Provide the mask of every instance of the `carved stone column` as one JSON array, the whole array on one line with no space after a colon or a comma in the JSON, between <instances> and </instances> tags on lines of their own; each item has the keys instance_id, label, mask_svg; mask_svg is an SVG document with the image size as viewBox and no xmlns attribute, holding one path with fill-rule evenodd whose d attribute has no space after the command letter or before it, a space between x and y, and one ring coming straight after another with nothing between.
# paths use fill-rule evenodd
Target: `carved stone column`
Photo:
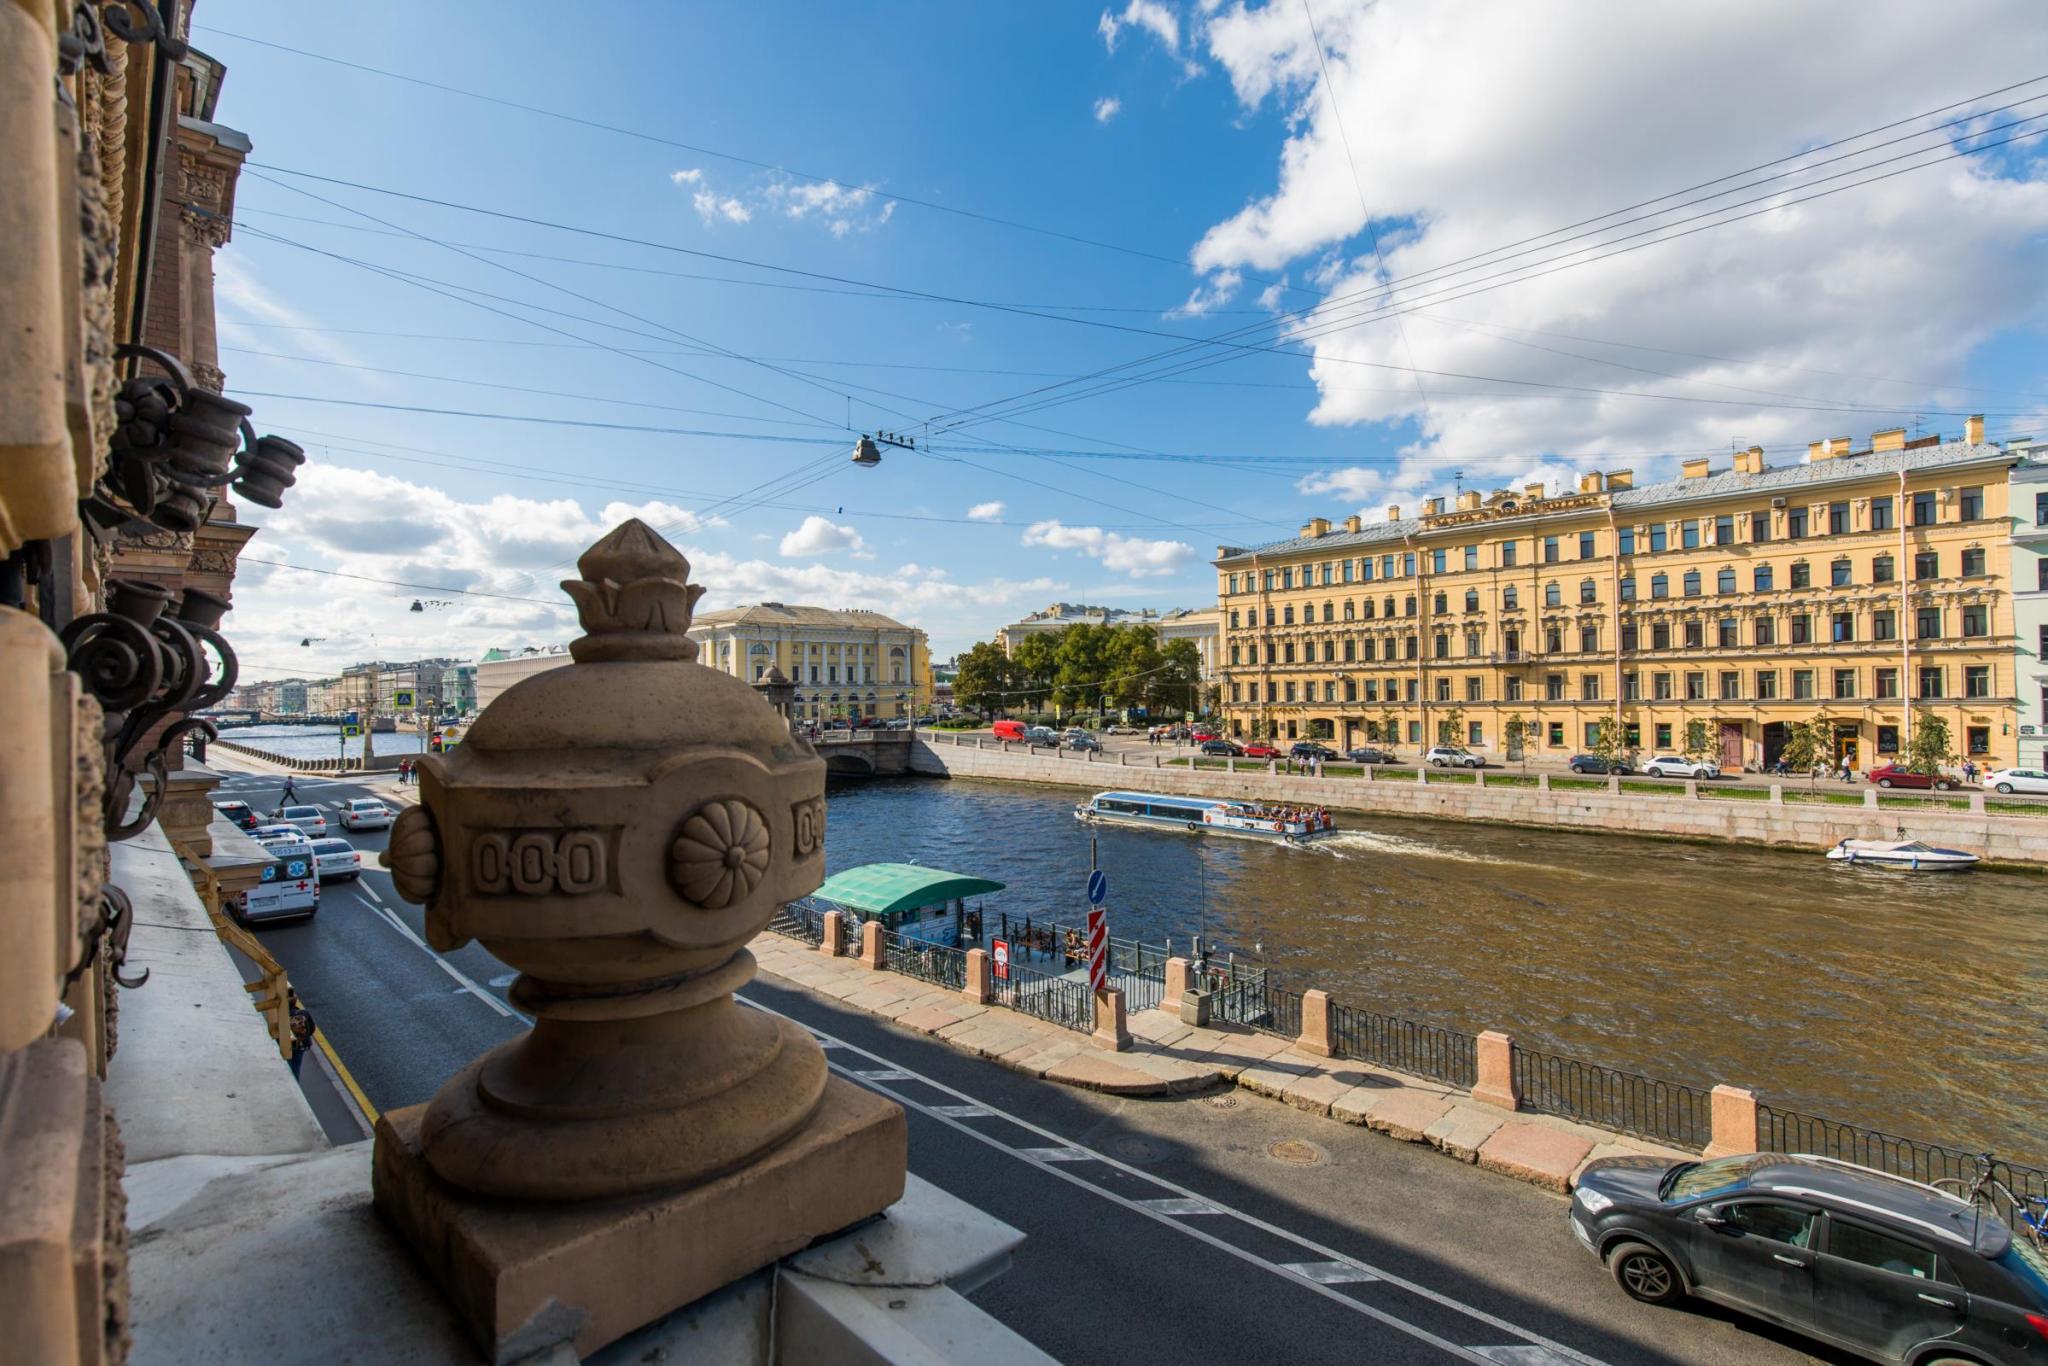
<instances>
[{"instance_id":1,"label":"carved stone column","mask_svg":"<svg viewBox=\"0 0 2048 1366\"><path fill-rule=\"evenodd\" d=\"M904 1186L907 1129L899 1107L829 1076L818 1044L794 1023L737 1005L732 996L756 971L747 944L780 904L815 890L823 878L824 763L746 683L695 663L687 561L637 519L610 533L579 560L582 580L565 583L588 633L572 645L573 665L527 677L486 708L454 752L421 759L421 804L400 815L384 858L403 897L424 905L428 941L445 951L475 939L520 971L511 999L537 1019L533 1030L470 1063L425 1106L386 1113L377 1126L374 1185L377 1208L420 1252L494 1360L513 1358L567 1340L580 1355L897 1200Z\"/></svg>"}]
</instances>

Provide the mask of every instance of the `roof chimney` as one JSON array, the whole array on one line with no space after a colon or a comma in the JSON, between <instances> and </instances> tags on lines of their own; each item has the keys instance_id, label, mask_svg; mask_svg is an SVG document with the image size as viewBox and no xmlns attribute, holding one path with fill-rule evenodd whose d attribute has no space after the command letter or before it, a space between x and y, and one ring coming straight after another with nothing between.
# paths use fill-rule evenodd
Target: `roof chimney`
<instances>
[{"instance_id":1,"label":"roof chimney","mask_svg":"<svg viewBox=\"0 0 2048 1366\"><path fill-rule=\"evenodd\" d=\"M1542 500L1545 496L1545 485L1540 482L1525 485L1524 492L1526 497L1535 500Z\"/></svg>"},{"instance_id":2,"label":"roof chimney","mask_svg":"<svg viewBox=\"0 0 2048 1366\"><path fill-rule=\"evenodd\" d=\"M1833 457L1846 455L1851 451L1852 441L1848 435L1830 438L1827 444L1829 456Z\"/></svg>"},{"instance_id":3,"label":"roof chimney","mask_svg":"<svg viewBox=\"0 0 2048 1366\"><path fill-rule=\"evenodd\" d=\"M1603 476L1598 472L1582 473L1579 480L1579 492L1583 494L1601 492L1603 485Z\"/></svg>"},{"instance_id":4,"label":"roof chimney","mask_svg":"<svg viewBox=\"0 0 2048 1366\"><path fill-rule=\"evenodd\" d=\"M1630 489L1633 485L1633 470L1625 468L1607 472L1606 479L1606 484L1609 491Z\"/></svg>"},{"instance_id":5,"label":"roof chimney","mask_svg":"<svg viewBox=\"0 0 2048 1366\"><path fill-rule=\"evenodd\" d=\"M1872 436L1872 453L1880 453L1902 450L1905 444L1905 428L1900 427L1876 432Z\"/></svg>"},{"instance_id":6,"label":"roof chimney","mask_svg":"<svg viewBox=\"0 0 2048 1366\"><path fill-rule=\"evenodd\" d=\"M1459 511L1465 511L1478 510L1482 504L1482 496L1478 490L1465 490L1458 495L1456 506Z\"/></svg>"},{"instance_id":7,"label":"roof chimney","mask_svg":"<svg viewBox=\"0 0 2048 1366\"><path fill-rule=\"evenodd\" d=\"M1359 533L1362 529L1362 518L1356 514L1352 514L1345 519L1345 530L1349 533Z\"/></svg>"},{"instance_id":8,"label":"roof chimney","mask_svg":"<svg viewBox=\"0 0 2048 1366\"><path fill-rule=\"evenodd\" d=\"M1327 535L1330 530L1330 524L1327 518L1311 518L1302 529L1301 535L1305 538L1316 539Z\"/></svg>"},{"instance_id":9,"label":"roof chimney","mask_svg":"<svg viewBox=\"0 0 2048 1366\"><path fill-rule=\"evenodd\" d=\"M1984 444L1984 419L1982 414L1968 417L1965 423L1964 442L1974 445Z\"/></svg>"},{"instance_id":10,"label":"roof chimney","mask_svg":"<svg viewBox=\"0 0 2048 1366\"><path fill-rule=\"evenodd\" d=\"M1738 473L1750 475L1760 474L1765 471L1763 447L1753 445L1745 450L1737 452L1735 456L1735 469Z\"/></svg>"},{"instance_id":11,"label":"roof chimney","mask_svg":"<svg viewBox=\"0 0 2048 1366\"><path fill-rule=\"evenodd\" d=\"M1710 462L1706 457L1685 460L1681 465L1682 479L1701 479L1708 476L1710 468Z\"/></svg>"},{"instance_id":12,"label":"roof chimney","mask_svg":"<svg viewBox=\"0 0 2048 1366\"><path fill-rule=\"evenodd\" d=\"M1386 518L1388 522L1398 522L1401 518L1401 509L1399 505L1388 505L1386 509Z\"/></svg>"},{"instance_id":13,"label":"roof chimney","mask_svg":"<svg viewBox=\"0 0 2048 1366\"><path fill-rule=\"evenodd\" d=\"M1427 500L1425 508L1425 515L1432 516L1440 516L1444 510L1444 499L1439 496Z\"/></svg>"}]
</instances>

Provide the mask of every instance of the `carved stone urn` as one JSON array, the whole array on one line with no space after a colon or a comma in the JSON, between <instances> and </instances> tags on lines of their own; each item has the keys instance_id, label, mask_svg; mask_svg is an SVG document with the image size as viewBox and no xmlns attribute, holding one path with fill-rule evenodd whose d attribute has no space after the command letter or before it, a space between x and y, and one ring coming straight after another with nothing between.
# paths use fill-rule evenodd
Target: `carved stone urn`
<instances>
[{"instance_id":1,"label":"carved stone urn","mask_svg":"<svg viewBox=\"0 0 2048 1366\"><path fill-rule=\"evenodd\" d=\"M823 877L824 763L749 684L694 662L698 647L685 636L701 587L689 585L686 559L636 519L611 532L579 559L580 581L565 582L587 633L571 645L573 664L521 680L482 713L457 750L420 759L420 804L398 817L384 859L402 896L424 906L427 940L444 952L475 939L520 973L509 995L535 1026L460 1070L432 1099L418 1125L419 1150L437 1177L469 1193L546 1202L690 1187L742 1167L807 1125L827 1084L825 1057L810 1034L783 1018L738 1006L732 994L756 973L746 946L781 904L816 889Z\"/></svg>"}]
</instances>

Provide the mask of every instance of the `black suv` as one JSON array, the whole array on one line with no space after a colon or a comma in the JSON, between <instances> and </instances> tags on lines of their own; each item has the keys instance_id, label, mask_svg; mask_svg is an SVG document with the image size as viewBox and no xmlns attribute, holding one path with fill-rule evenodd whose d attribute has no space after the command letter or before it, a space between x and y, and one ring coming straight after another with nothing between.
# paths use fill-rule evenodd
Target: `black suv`
<instances>
[{"instance_id":1,"label":"black suv","mask_svg":"<svg viewBox=\"0 0 2048 1366\"><path fill-rule=\"evenodd\" d=\"M1229 739L1218 738L1204 742L1200 748L1202 754L1211 756L1228 757L1242 757L1244 753L1243 748Z\"/></svg>"},{"instance_id":2,"label":"black suv","mask_svg":"<svg viewBox=\"0 0 2048 1366\"><path fill-rule=\"evenodd\" d=\"M1630 775L1635 771L1627 759L1607 759L1591 754L1574 754L1568 762L1569 770L1575 774L1607 774Z\"/></svg>"},{"instance_id":3,"label":"black suv","mask_svg":"<svg viewBox=\"0 0 2048 1366\"><path fill-rule=\"evenodd\" d=\"M1392 764L1397 762L1396 756L1391 751L1368 746L1351 749L1346 756L1351 762L1363 764L1376 765Z\"/></svg>"},{"instance_id":4,"label":"black suv","mask_svg":"<svg viewBox=\"0 0 2048 1366\"><path fill-rule=\"evenodd\" d=\"M1679 1164L1651 1156L1596 1159L1581 1174L1568 1217L1573 1236L1604 1261L1625 1293L1648 1304L1671 1304L1691 1293L1881 1361L1909 1366L1949 1366L2048 1361L2048 1253L2015 1235L1998 1217L1927 1185L1825 1157L1748 1154Z\"/></svg>"},{"instance_id":5,"label":"black suv","mask_svg":"<svg viewBox=\"0 0 2048 1366\"><path fill-rule=\"evenodd\" d=\"M1290 757L1297 760L1306 760L1321 758L1326 761L1343 757L1333 749L1325 745L1311 741L1300 741L1291 746Z\"/></svg>"}]
</instances>

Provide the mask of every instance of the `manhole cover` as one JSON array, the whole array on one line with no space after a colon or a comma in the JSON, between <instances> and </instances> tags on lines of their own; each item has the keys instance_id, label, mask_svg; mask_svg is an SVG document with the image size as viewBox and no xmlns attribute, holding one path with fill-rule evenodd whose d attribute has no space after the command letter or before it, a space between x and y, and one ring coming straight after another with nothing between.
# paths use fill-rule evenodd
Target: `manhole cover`
<instances>
[{"instance_id":1,"label":"manhole cover","mask_svg":"<svg viewBox=\"0 0 2048 1366\"><path fill-rule=\"evenodd\" d=\"M1205 1103L1213 1108L1222 1109L1236 1108L1238 1101L1234 1093L1226 1093L1205 1097Z\"/></svg>"},{"instance_id":2,"label":"manhole cover","mask_svg":"<svg viewBox=\"0 0 2048 1366\"><path fill-rule=\"evenodd\" d=\"M1112 1138L1104 1145L1110 1155L1126 1162L1138 1165L1148 1165L1160 1161L1165 1155L1165 1149L1155 1141L1138 1136L1126 1135Z\"/></svg>"},{"instance_id":3,"label":"manhole cover","mask_svg":"<svg viewBox=\"0 0 2048 1366\"><path fill-rule=\"evenodd\" d=\"M1305 1166L1318 1165L1326 1159L1326 1153L1318 1146L1305 1140L1295 1139L1284 1139L1272 1143L1267 1150L1268 1155L1278 1161L1292 1165Z\"/></svg>"}]
</instances>

